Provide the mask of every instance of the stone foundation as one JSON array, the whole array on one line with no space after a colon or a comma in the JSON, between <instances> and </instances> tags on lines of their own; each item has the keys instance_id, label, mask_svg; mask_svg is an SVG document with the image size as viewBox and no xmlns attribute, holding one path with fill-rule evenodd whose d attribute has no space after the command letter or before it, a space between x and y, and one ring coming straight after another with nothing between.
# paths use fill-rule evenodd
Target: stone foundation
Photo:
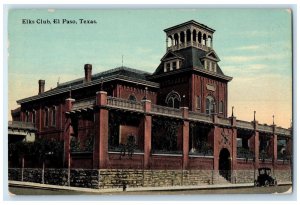
<instances>
[{"instance_id":1,"label":"stone foundation","mask_svg":"<svg viewBox=\"0 0 300 205\"><path fill-rule=\"evenodd\" d=\"M43 173L42 169L34 169L27 168L23 170L23 181L29 182L42 183L44 177L44 183L47 184L66 186L82 187L98 189L133 187L156 187L179 186L193 186L209 184L229 183L216 172L212 170L150 170L118 169L102 169L98 170L94 169L70 169L70 178L68 169L45 169L43 178ZM236 170L232 172L232 183L253 183L257 176L257 172L254 173L254 170ZM278 182L291 182L291 170L275 170L271 176L276 177ZM22 169L15 169L9 169L8 175L10 180L22 181Z\"/></svg>"}]
</instances>

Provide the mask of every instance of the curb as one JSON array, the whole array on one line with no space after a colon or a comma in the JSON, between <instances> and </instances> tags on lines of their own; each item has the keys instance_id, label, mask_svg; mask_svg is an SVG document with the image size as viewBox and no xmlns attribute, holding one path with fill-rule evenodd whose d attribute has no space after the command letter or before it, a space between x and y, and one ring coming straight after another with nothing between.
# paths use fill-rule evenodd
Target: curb
<instances>
[{"instance_id":1,"label":"curb","mask_svg":"<svg viewBox=\"0 0 300 205\"><path fill-rule=\"evenodd\" d=\"M252 183L245 183L241 184L223 184L211 185L189 186L184 186L162 187L137 187L139 188L133 187L128 187L125 192L129 192L150 191L175 191L186 190L190 190L217 189L230 189L239 188L252 187L255 185ZM123 192L123 188L98 189L87 188L77 187L61 186L57 185L43 184L29 182L13 181L9 181L9 186L17 187L32 188L38 189L57 190L66 190L82 192L106 193L119 192ZM292 182L282 182L277 184L280 186L281 185L292 185Z\"/></svg>"}]
</instances>

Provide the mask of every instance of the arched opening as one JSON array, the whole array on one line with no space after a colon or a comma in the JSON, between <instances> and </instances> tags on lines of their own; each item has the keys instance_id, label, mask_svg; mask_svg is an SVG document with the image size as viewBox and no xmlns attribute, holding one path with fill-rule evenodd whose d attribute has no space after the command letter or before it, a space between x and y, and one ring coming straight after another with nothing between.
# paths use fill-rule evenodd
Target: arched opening
<instances>
[{"instance_id":1,"label":"arched opening","mask_svg":"<svg viewBox=\"0 0 300 205\"><path fill-rule=\"evenodd\" d=\"M174 35L175 45L178 45L179 37L177 33L175 34Z\"/></svg>"},{"instance_id":2,"label":"arched opening","mask_svg":"<svg viewBox=\"0 0 300 205\"><path fill-rule=\"evenodd\" d=\"M173 44L173 40L172 36L168 36L168 47L171 47Z\"/></svg>"},{"instance_id":3,"label":"arched opening","mask_svg":"<svg viewBox=\"0 0 300 205\"><path fill-rule=\"evenodd\" d=\"M220 152L219 157L219 174L225 178L226 180L230 181L231 177L231 164L230 153L227 148L223 148Z\"/></svg>"},{"instance_id":4,"label":"arched opening","mask_svg":"<svg viewBox=\"0 0 300 205\"><path fill-rule=\"evenodd\" d=\"M180 42L183 43L184 43L184 32L182 32L184 31L180 32Z\"/></svg>"},{"instance_id":5,"label":"arched opening","mask_svg":"<svg viewBox=\"0 0 300 205\"><path fill-rule=\"evenodd\" d=\"M202 45L205 45L206 47L207 43L207 38L206 34L203 34L203 37L202 42L203 40Z\"/></svg>"},{"instance_id":6,"label":"arched opening","mask_svg":"<svg viewBox=\"0 0 300 205\"><path fill-rule=\"evenodd\" d=\"M190 42L191 40L191 31L188 29L186 32L187 38L187 42Z\"/></svg>"},{"instance_id":7,"label":"arched opening","mask_svg":"<svg viewBox=\"0 0 300 205\"><path fill-rule=\"evenodd\" d=\"M210 36L208 36L207 42L207 46L211 48L212 46L212 37Z\"/></svg>"},{"instance_id":8,"label":"arched opening","mask_svg":"<svg viewBox=\"0 0 300 205\"><path fill-rule=\"evenodd\" d=\"M181 107L180 106L181 99L179 94L177 92L173 91L171 91L167 96L165 101L168 107L177 108Z\"/></svg>"},{"instance_id":9,"label":"arched opening","mask_svg":"<svg viewBox=\"0 0 300 205\"><path fill-rule=\"evenodd\" d=\"M202 33L200 32L198 32L198 43L202 44L202 41L201 36L202 38Z\"/></svg>"},{"instance_id":10,"label":"arched opening","mask_svg":"<svg viewBox=\"0 0 300 205\"><path fill-rule=\"evenodd\" d=\"M196 42L197 41L196 36L196 30L193 30L193 42Z\"/></svg>"}]
</instances>

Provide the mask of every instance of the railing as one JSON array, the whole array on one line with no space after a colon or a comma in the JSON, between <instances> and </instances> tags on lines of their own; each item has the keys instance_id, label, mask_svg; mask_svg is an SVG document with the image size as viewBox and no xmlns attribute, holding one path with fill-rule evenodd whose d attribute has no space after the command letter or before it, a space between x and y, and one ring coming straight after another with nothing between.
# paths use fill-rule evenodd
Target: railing
<instances>
[{"instance_id":1,"label":"railing","mask_svg":"<svg viewBox=\"0 0 300 205\"><path fill-rule=\"evenodd\" d=\"M248 129L252 129L250 130L254 129L253 124L250 122L243 121L237 120L236 123L238 128Z\"/></svg>"},{"instance_id":2,"label":"railing","mask_svg":"<svg viewBox=\"0 0 300 205\"><path fill-rule=\"evenodd\" d=\"M227 126L231 126L231 120L230 119L222 118L218 118L219 124Z\"/></svg>"},{"instance_id":3,"label":"railing","mask_svg":"<svg viewBox=\"0 0 300 205\"><path fill-rule=\"evenodd\" d=\"M207 46L203 45L202 44L195 41L189 41L191 42L187 42L185 45L184 43L180 43L180 44L167 47L167 50L170 51L170 50L172 51L177 50L191 46L199 48L207 51L210 50L211 50L211 48Z\"/></svg>"},{"instance_id":4,"label":"railing","mask_svg":"<svg viewBox=\"0 0 300 205\"><path fill-rule=\"evenodd\" d=\"M158 114L160 114L170 116L181 117L182 115L182 113L180 109L173 108L152 104L151 111L151 113Z\"/></svg>"},{"instance_id":5,"label":"railing","mask_svg":"<svg viewBox=\"0 0 300 205\"><path fill-rule=\"evenodd\" d=\"M275 129L275 133L278 134L290 136L291 134L291 130L290 129L286 129L277 127Z\"/></svg>"},{"instance_id":6,"label":"railing","mask_svg":"<svg viewBox=\"0 0 300 205\"><path fill-rule=\"evenodd\" d=\"M31 122L14 121L8 121L8 128L15 129L35 129L35 127L33 123Z\"/></svg>"},{"instance_id":7,"label":"railing","mask_svg":"<svg viewBox=\"0 0 300 205\"><path fill-rule=\"evenodd\" d=\"M211 123L213 122L212 117L208 115L206 115L199 113L191 111L189 111L189 118L192 119L193 119L206 122Z\"/></svg>"},{"instance_id":8,"label":"railing","mask_svg":"<svg viewBox=\"0 0 300 205\"><path fill-rule=\"evenodd\" d=\"M257 126L257 130L259 131L266 132L271 132L272 133L273 132L273 128L271 126L258 124Z\"/></svg>"},{"instance_id":9,"label":"railing","mask_svg":"<svg viewBox=\"0 0 300 205\"><path fill-rule=\"evenodd\" d=\"M107 97L107 105L111 107L115 107L120 108L134 110L139 111L143 111L143 108L142 103L134 101L127 100L119 98L111 97Z\"/></svg>"},{"instance_id":10,"label":"railing","mask_svg":"<svg viewBox=\"0 0 300 205\"><path fill-rule=\"evenodd\" d=\"M72 110L76 110L86 108L91 108L95 105L96 101L96 98L94 97L92 98L88 98L80 100L74 102L72 109Z\"/></svg>"}]
</instances>

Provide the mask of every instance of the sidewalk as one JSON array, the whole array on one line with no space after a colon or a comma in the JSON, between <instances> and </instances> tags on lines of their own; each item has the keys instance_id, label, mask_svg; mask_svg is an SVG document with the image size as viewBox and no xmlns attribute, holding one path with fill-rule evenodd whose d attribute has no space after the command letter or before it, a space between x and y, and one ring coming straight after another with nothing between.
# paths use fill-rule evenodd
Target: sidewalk
<instances>
[{"instance_id":1,"label":"sidewalk","mask_svg":"<svg viewBox=\"0 0 300 205\"><path fill-rule=\"evenodd\" d=\"M125 190L128 192L149 191L168 191L177 190L175 191L184 190L191 190L212 189L221 189L232 188L253 187L253 183L233 184L227 183L229 184L202 185L196 186L183 186L161 187L129 187ZM123 192L123 188L103 189L96 189L88 188L76 187L62 186L46 184L35 183L29 182L13 181L9 181L9 186L34 188L54 190L69 190L81 192L109 193L114 192ZM289 182L286 182L282 183L278 183L278 185L290 185L293 183Z\"/></svg>"}]
</instances>

